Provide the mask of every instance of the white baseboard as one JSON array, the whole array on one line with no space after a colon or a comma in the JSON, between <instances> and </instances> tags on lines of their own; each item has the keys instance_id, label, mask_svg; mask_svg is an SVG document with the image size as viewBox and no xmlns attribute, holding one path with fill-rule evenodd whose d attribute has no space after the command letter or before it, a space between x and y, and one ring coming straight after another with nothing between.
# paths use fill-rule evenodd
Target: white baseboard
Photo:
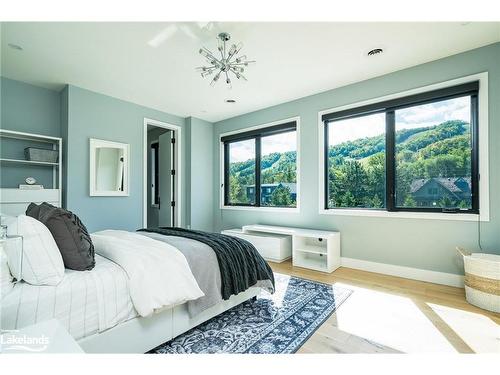
<instances>
[{"instance_id":1,"label":"white baseboard","mask_svg":"<svg viewBox=\"0 0 500 375\"><path fill-rule=\"evenodd\" d=\"M345 267L378 273L410 279L428 282L445 285L463 288L464 287L463 276L455 274L421 269L395 265L373 262L351 258L341 257L341 265Z\"/></svg>"}]
</instances>

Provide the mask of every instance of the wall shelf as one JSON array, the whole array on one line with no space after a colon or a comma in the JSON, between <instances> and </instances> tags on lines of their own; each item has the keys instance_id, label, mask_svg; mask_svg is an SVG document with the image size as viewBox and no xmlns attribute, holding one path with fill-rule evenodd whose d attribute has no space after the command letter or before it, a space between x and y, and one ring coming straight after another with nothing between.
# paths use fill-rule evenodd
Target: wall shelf
<instances>
[{"instance_id":1,"label":"wall shelf","mask_svg":"<svg viewBox=\"0 0 500 375\"><path fill-rule=\"evenodd\" d=\"M15 139L33 141L37 142L54 143L58 143L61 139L61 138L42 135L14 131L1 129L0 132L0 136L4 138L8 138Z\"/></svg>"},{"instance_id":2,"label":"wall shelf","mask_svg":"<svg viewBox=\"0 0 500 375\"><path fill-rule=\"evenodd\" d=\"M18 159L2 158L0 158L0 162L5 163L12 163L25 164L36 165L53 167L54 166L59 166L59 163L46 162L34 161Z\"/></svg>"},{"instance_id":3,"label":"wall shelf","mask_svg":"<svg viewBox=\"0 0 500 375\"><path fill-rule=\"evenodd\" d=\"M40 203L44 201L48 202L56 206L62 206L62 138L29 133L0 129L0 139L11 139L16 141L9 142L11 151L5 151L4 146L2 149L3 153L0 158L0 164L5 165L13 165L16 167L6 172L16 172L16 177L15 181L1 186L0 198L0 212L14 216L25 212L26 208L31 202ZM40 143L46 143L50 145L52 150L58 151L58 161L57 163L26 160L21 158L22 152L26 145L30 145L31 142ZM30 176L37 177L34 169L30 169L30 167L40 167L39 173L46 177L46 181L51 178L51 183L47 182L41 183L47 188L43 189L29 190L14 188L18 184L24 183L24 178ZM30 171L24 177L23 170ZM45 172L48 168L49 172Z\"/></svg>"}]
</instances>

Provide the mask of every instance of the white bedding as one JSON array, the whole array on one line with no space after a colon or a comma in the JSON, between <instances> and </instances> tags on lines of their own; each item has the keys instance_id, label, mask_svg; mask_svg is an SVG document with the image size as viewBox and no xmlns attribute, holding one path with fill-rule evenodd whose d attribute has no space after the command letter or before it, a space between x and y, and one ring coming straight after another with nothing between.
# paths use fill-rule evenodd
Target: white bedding
<instances>
[{"instance_id":1,"label":"white bedding","mask_svg":"<svg viewBox=\"0 0 500 375\"><path fill-rule=\"evenodd\" d=\"M159 310L181 304L204 296L191 271L185 256L176 248L168 244L131 232L116 230L106 230L91 234L96 252L116 263L124 269L129 279L130 295L136 310L142 316L148 316Z\"/></svg>"},{"instance_id":2,"label":"white bedding","mask_svg":"<svg viewBox=\"0 0 500 375\"><path fill-rule=\"evenodd\" d=\"M78 271L66 270L64 277L60 284L56 286L34 286L23 282L16 284L12 291L1 300L1 329L15 329L54 318L58 319L61 323L76 340L105 330L137 316L137 312L130 297L128 276L121 267L111 261L96 254L96 267L91 271Z\"/></svg>"}]
</instances>

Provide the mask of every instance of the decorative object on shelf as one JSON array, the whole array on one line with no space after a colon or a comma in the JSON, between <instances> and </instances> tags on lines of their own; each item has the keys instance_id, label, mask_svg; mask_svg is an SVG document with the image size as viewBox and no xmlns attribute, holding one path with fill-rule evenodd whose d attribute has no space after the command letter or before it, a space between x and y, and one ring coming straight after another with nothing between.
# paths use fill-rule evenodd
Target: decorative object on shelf
<instances>
[{"instance_id":1,"label":"decorative object on shelf","mask_svg":"<svg viewBox=\"0 0 500 375\"><path fill-rule=\"evenodd\" d=\"M59 152L56 150L45 149L30 147L24 148L25 156L26 160L42 162L57 163L58 161Z\"/></svg>"},{"instance_id":2,"label":"decorative object on shelf","mask_svg":"<svg viewBox=\"0 0 500 375\"><path fill-rule=\"evenodd\" d=\"M25 180L26 184L30 185L34 185L37 182L35 178L33 177L27 177Z\"/></svg>"},{"instance_id":3,"label":"decorative object on shelf","mask_svg":"<svg viewBox=\"0 0 500 375\"><path fill-rule=\"evenodd\" d=\"M44 188L44 186L42 185L35 185L37 181L34 177L27 177L25 180L26 184L21 184L19 185L19 189L32 190L39 190Z\"/></svg>"},{"instance_id":4,"label":"decorative object on shelf","mask_svg":"<svg viewBox=\"0 0 500 375\"><path fill-rule=\"evenodd\" d=\"M19 189L26 190L39 190L44 189L44 186L42 185L35 185L19 184Z\"/></svg>"},{"instance_id":5,"label":"decorative object on shelf","mask_svg":"<svg viewBox=\"0 0 500 375\"><path fill-rule=\"evenodd\" d=\"M247 80L243 74L245 67L252 63L256 62L248 60L246 55L238 56L240 51L243 46L242 43L232 44L228 51L226 44L231 38L229 33L223 32L218 35L218 45L217 49L220 54L220 58L216 57L208 48L202 47L199 52L207 61L211 65L195 68L200 72L202 77L212 76L215 73L210 84L212 87L218 81L221 75L225 75L226 83L231 89L231 84L230 73L234 75L238 79L242 79Z\"/></svg>"}]
</instances>

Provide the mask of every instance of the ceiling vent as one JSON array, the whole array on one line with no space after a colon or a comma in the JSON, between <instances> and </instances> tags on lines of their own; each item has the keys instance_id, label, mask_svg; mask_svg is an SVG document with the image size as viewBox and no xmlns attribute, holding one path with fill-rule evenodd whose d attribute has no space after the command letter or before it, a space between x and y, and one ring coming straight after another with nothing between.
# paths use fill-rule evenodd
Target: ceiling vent
<instances>
[{"instance_id":1,"label":"ceiling vent","mask_svg":"<svg viewBox=\"0 0 500 375\"><path fill-rule=\"evenodd\" d=\"M383 49L379 48L376 48L371 50L366 54L369 56L373 56L378 55L383 53Z\"/></svg>"}]
</instances>

